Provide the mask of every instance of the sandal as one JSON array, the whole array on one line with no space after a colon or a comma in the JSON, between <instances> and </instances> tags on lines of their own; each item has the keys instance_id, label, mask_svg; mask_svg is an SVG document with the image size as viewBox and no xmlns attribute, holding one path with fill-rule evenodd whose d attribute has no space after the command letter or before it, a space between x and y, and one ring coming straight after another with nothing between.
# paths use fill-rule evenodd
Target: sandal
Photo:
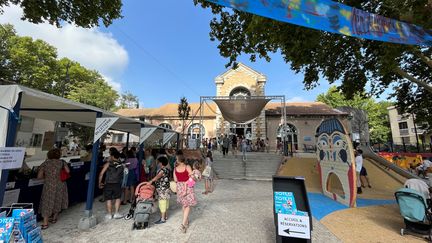
<instances>
[{"instance_id":1,"label":"sandal","mask_svg":"<svg viewBox=\"0 0 432 243\"><path fill-rule=\"evenodd\" d=\"M181 224L180 226L180 230L182 233L186 233L187 229L185 225Z\"/></svg>"},{"instance_id":2,"label":"sandal","mask_svg":"<svg viewBox=\"0 0 432 243\"><path fill-rule=\"evenodd\" d=\"M50 223L55 224L57 221L57 219L53 219L49 220Z\"/></svg>"},{"instance_id":3,"label":"sandal","mask_svg":"<svg viewBox=\"0 0 432 243\"><path fill-rule=\"evenodd\" d=\"M41 230L45 230L48 229L49 226L47 225L41 225Z\"/></svg>"}]
</instances>

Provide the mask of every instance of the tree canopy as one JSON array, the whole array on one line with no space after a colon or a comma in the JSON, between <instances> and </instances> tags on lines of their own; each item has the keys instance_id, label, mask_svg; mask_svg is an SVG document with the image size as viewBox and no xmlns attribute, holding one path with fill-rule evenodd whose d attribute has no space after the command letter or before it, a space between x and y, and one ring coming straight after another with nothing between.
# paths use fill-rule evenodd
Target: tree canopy
<instances>
[{"instance_id":1,"label":"tree canopy","mask_svg":"<svg viewBox=\"0 0 432 243\"><path fill-rule=\"evenodd\" d=\"M46 1L20 0L0 0L0 13L2 13L4 7L12 4L20 6L23 10L23 14L22 19L27 20L33 23L38 23L47 22L60 28L62 22L72 23L78 26L87 28L92 27L99 26L100 20L105 26L109 26L113 20L123 17L121 15L122 0L111 0L107 1L103 0L86 0L88 1L72 0Z\"/></svg>"},{"instance_id":2,"label":"tree canopy","mask_svg":"<svg viewBox=\"0 0 432 243\"><path fill-rule=\"evenodd\" d=\"M343 93L338 90L336 86L331 86L327 92L318 95L317 100L326 104L332 107L332 108L345 107L345 106L362 110L366 111L367 117L367 123L369 127L369 133L371 142L388 142L391 136L390 124L389 124L387 107L394 105L388 101L384 101L376 102L373 98L364 96L364 94L359 93L355 93L352 99L348 99ZM361 127L365 128L360 124L356 124Z\"/></svg>"},{"instance_id":3,"label":"tree canopy","mask_svg":"<svg viewBox=\"0 0 432 243\"><path fill-rule=\"evenodd\" d=\"M432 115L432 101L429 97L432 91L432 48L395 44L361 39L314 30L288 24L231 9L226 8L201 0L194 0L195 3L205 8L210 8L215 16L210 23L211 30L210 39L219 41L218 49L222 57L230 58L227 66L236 64L237 58L242 54L250 55L251 61L255 61L257 57L263 58L270 62L272 53L279 53L295 72L304 72L304 84L306 89L311 89L318 85L319 79L323 77L331 83L342 81L338 87L348 98L352 98L357 91L366 91L365 86L370 85L371 89L370 94L380 95L391 86L394 92L390 95L397 97L397 104L402 111L417 111L419 119L427 120ZM432 2L427 0L410 1L400 0L379 0L375 1L351 0L339 0L339 2L370 12L422 26L426 29L432 29Z\"/></svg>"},{"instance_id":4,"label":"tree canopy","mask_svg":"<svg viewBox=\"0 0 432 243\"><path fill-rule=\"evenodd\" d=\"M96 71L87 69L78 63L67 58L58 59L56 48L41 40L34 40L30 37L22 37L17 35L11 25L0 25L0 46L2 47L0 51L0 77L4 80L13 83L15 83L56 95L66 97L73 97L79 89L83 97L74 100L79 101L105 109L112 109L118 97L117 92L105 82L102 76ZM98 101L92 101L87 97L96 97L98 95L105 95L105 91L109 92L109 101L105 104ZM93 89L97 86L100 89ZM89 96L85 95L90 92Z\"/></svg>"},{"instance_id":5,"label":"tree canopy","mask_svg":"<svg viewBox=\"0 0 432 243\"><path fill-rule=\"evenodd\" d=\"M119 99L119 104L118 108L124 109L139 108L139 98L128 91L127 91L121 95Z\"/></svg>"}]
</instances>

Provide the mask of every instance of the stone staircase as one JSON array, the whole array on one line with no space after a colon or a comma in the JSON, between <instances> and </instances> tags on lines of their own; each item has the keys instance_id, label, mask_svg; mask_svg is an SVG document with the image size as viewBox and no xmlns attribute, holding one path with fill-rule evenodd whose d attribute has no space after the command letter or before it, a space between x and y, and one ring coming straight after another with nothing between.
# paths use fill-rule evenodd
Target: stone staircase
<instances>
[{"instance_id":1,"label":"stone staircase","mask_svg":"<svg viewBox=\"0 0 432 243\"><path fill-rule=\"evenodd\" d=\"M268 153L264 152L251 152L247 153L247 161L242 161L241 153L237 153L237 157L232 156L231 150L225 158L219 151L215 151L213 154L214 161L213 166L214 171L219 178L224 179L236 179L259 180L271 180L273 175L275 175L278 169L282 159L282 156L273 152Z\"/></svg>"}]
</instances>

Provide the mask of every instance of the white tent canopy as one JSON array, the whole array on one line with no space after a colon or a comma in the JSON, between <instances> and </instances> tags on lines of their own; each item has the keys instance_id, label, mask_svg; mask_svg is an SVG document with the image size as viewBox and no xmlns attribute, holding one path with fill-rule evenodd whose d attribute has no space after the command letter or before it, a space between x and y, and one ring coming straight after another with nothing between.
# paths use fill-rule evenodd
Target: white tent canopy
<instances>
[{"instance_id":1,"label":"white tent canopy","mask_svg":"<svg viewBox=\"0 0 432 243\"><path fill-rule=\"evenodd\" d=\"M24 116L54 121L65 122L71 122L90 127L95 127L96 115L99 111L102 117L118 117L119 119L112 125L110 129L129 133L140 136L141 126L150 127L157 127L136 119L124 117L114 113L92 106L76 102L71 100L46 93L33 89L18 85L0 85L0 147L5 145L7 130L9 113L6 109L11 111L15 106L18 100L19 95L21 92L20 116ZM158 126L158 130L165 131L172 131ZM160 135L162 140L162 135Z\"/></svg>"}]
</instances>

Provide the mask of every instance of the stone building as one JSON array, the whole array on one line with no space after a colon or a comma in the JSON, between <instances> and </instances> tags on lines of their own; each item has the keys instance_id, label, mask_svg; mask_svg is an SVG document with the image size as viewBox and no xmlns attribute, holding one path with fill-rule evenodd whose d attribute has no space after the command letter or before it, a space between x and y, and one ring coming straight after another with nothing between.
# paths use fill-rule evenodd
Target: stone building
<instances>
[{"instance_id":1,"label":"stone building","mask_svg":"<svg viewBox=\"0 0 432 243\"><path fill-rule=\"evenodd\" d=\"M190 103L191 110L190 117L184 124L178 117L177 103L170 103L157 108L122 109L117 112L121 115L136 118L155 125L163 126L180 132L184 131L188 138L199 139L202 133L204 138L213 138L218 137L222 134L232 134L245 135L250 133L252 140L269 138L271 148L274 149L276 145L276 139L281 137L282 114L282 102L270 101L261 112L259 116L254 119L250 122L245 124L236 124L228 122L224 119L218 106L212 102L205 102L203 105L203 126L200 122L200 103ZM286 105L287 127L287 140L292 146L293 150L300 151L307 150L315 145L315 132L322 120L331 117L338 117L346 124L347 113L334 109L321 102L288 102ZM241 63L240 63L236 69L230 69L215 78L216 90L216 96L266 96L265 87L267 80L266 76ZM125 136L121 134L114 134L113 141L120 141L117 136ZM273 95L282 95L280 94L270 94Z\"/></svg>"}]
</instances>

